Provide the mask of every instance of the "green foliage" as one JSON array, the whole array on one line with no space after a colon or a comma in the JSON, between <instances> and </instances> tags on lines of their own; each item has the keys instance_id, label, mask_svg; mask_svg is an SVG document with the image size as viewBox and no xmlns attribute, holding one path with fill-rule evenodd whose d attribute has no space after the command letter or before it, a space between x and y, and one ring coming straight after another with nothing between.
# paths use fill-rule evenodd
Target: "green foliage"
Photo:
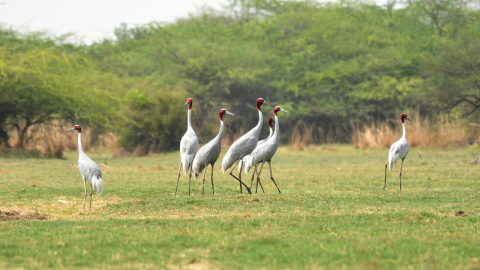
<instances>
[{"instance_id":1,"label":"green foliage","mask_svg":"<svg viewBox=\"0 0 480 270\"><path fill-rule=\"evenodd\" d=\"M267 0L233 0L222 10L208 9L172 24L152 23L132 28L123 23L114 32L116 39L90 45L75 46L65 42L65 37L47 38L41 33L32 33L24 36L7 29L0 30L0 47L3 51L0 90L8 83L27 84L34 93L51 93L42 97L53 102L41 109L49 111L48 118L66 118L93 125L98 132L113 131L120 137L120 145L132 149L138 145L155 150L175 148L185 126L181 104L189 97L194 98L193 122L202 143L208 141L218 128L216 122L218 109L225 107L237 115L229 124L226 137L247 130L255 125L257 118L254 102L258 96L288 109L293 113L282 119L282 141L286 142L298 121L315 126L312 136L318 142L349 142L352 127L361 123L397 119L399 112L415 110L434 119L441 110L448 112L467 112L473 121L478 120L476 111L480 106L480 94L477 82L477 55L480 51L478 13L473 7L477 0L413 0L397 5L393 1L382 7L372 4L344 1L328 4ZM3 110L0 114L0 125L27 120L23 117L13 117ZM271 107L263 107L267 117L272 114ZM0 93L0 103L5 103L5 94ZM457 99L449 98L458 91L461 95Z\"/></svg>"},{"instance_id":2,"label":"green foliage","mask_svg":"<svg viewBox=\"0 0 480 270\"><path fill-rule=\"evenodd\" d=\"M137 90L133 90L126 94L123 100L124 106L121 116L117 122L117 130L121 135L119 143L128 149L133 149L138 146L144 146L143 150L145 154L151 151L157 151L161 149L168 149L178 145L183 134L185 114L181 104L185 101L183 92L170 89L162 89L154 91L148 95Z\"/></svg>"}]
</instances>

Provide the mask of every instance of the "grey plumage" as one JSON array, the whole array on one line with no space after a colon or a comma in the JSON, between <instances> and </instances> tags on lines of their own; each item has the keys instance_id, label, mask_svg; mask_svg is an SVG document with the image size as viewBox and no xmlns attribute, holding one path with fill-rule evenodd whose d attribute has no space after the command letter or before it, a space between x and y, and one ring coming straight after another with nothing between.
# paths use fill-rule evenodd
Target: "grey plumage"
<instances>
[{"instance_id":1,"label":"grey plumage","mask_svg":"<svg viewBox=\"0 0 480 270\"><path fill-rule=\"evenodd\" d=\"M187 175L187 173L196 154L198 149L198 138L196 134L193 129L194 128L189 128L185 134L182 138L180 144L180 154L183 171L184 175Z\"/></svg>"},{"instance_id":2,"label":"grey plumage","mask_svg":"<svg viewBox=\"0 0 480 270\"><path fill-rule=\"evenodd\" d=\"M80 155L78 161L78 167L84 181L89 180L93 187L97 192L100 196L101 195L103 191L102 178L102 174L100 169L98 165L84 153Z\"/></svg>"},{"instance_id":3,"label":"grey plumage","mask_svg":"<svg viewBox=\"0 0 480 270\"><path fill-rule=\"evenodd\" d=\"M222 169L223 173L229 168L237 161L241 159L252 152L256 147L263 123L263 115L261 111L262 110L258 110L259 120L256 126L237 140L231 145L224 157L222 161Z\"/></svg>"},{"instance_id":4,"label":"grey plumage","mask_svg":"<svg viewBox=\"0 0 480 270\"><path fill-rule=\"evenodd\" d=\"M410 148L408 143L405 137L402 137L401 139L396 142L390 147L388 159L389 166L389 170L392 170L394 165L399 160L404 160L406 157L408 153Z\"/></svg>"}]
</instances>

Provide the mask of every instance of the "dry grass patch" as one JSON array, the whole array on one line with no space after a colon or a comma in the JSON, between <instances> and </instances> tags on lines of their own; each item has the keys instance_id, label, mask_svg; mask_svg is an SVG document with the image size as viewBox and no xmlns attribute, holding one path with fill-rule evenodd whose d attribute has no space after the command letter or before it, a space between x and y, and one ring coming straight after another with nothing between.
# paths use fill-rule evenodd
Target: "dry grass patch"
<instances>
[{"instance_id":1,"label":"dry grass patch","mask_svg":"<svg viewBox=\"0 0 480 270\"><path fill-rule=\"evenodd\" d=\"M42 214L34 210L27 209L22 207L15 206L15 207L10 208L6 208L4 207L0 208L0 221L4 221L25 220L44 220L48 218L50 216L43 214Z\"/></svg>"}]
</instances>

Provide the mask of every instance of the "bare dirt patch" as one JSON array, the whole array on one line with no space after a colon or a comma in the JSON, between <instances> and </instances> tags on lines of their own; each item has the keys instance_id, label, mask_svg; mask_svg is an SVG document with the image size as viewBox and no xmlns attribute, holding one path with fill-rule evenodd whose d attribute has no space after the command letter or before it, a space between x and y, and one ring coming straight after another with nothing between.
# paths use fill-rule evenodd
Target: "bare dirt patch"
<instances>
[{"instance_id":1,"label":"bare dirt patch","mask_svg":"<svg viewBox=\"0 0 480 270\"><path fill-rule=\"evenodd\" d=\"M4 221L23 220L43 220L48 219L48 215L42 214L38 212L33 210L29 210L17 207L12 209L4 208L0 208L0 221Z\"/></svg>"}]
</instances>

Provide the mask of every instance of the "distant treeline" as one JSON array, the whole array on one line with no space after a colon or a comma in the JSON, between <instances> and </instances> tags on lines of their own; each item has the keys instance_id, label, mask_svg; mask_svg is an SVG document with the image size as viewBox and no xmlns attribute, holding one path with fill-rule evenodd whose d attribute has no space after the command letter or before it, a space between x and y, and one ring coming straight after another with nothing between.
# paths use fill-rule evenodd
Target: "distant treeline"
<instances>
[{"instance_id":1,"label":"distant treeline","mask_svg":"<svg viewBox=\"0 0 480 270\"><path fill-rule=\"evenodd\" d=\"M480 94L480 6L478 1L445 0L417 0L402 2L391 1L385 6L345 1L329 4L267 0L230 0L223 10L203 9L196 14L172 24L152 23L135 28L122 23L115 31L116 39L88 45L74 45L67 42L69 36L48 37L43 33L22 34L4 27L0 32L0 140L8 140L8 130L15 130L23 144L29 141L27 129L61 120L88 126L98 134L111 131L119 137L119 146L131 149L139 145L156 150L176 149L186 128L186 108L181 106L189 96L194 99L193 122L201 142L207 142L218 130L218 112L223 106L236 114L226 121L228 137L252 128L258 120L254 104L257 97L261 97L288 110L291 114L281 118L281 139L287 142L295 127L307 125L315 142L350 142L353 128L363 123L397 119L400 112L416 112L434 121L439 114L461 117L475 122L479 119ZM263 106L266 116L271 116L273 107Z\"/></svg>"}]
</instances>

